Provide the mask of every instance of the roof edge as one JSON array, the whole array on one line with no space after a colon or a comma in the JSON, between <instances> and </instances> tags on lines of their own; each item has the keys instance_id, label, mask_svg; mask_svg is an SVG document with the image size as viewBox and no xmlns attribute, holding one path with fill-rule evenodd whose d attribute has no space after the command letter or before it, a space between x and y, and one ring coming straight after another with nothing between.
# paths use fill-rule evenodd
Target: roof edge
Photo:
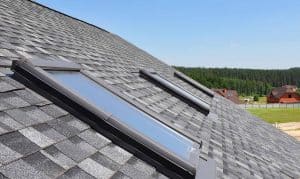
<instances>
[{"instance_id":1,"label":"roof edge","mask_svg":"<svg viewBox=\"0 0 300 179\"><path fill-rule=\"evenodd\" d=\"M32 3L47 9L54 12L58 13L64 16L68 17L72 19L83 23L98 29L107 33L112 34L114 34L102 28L90 23L80 19L64 13L57 10L51 8L35 1L31 0L26 0Z\"/></svg>"}]
</instances>

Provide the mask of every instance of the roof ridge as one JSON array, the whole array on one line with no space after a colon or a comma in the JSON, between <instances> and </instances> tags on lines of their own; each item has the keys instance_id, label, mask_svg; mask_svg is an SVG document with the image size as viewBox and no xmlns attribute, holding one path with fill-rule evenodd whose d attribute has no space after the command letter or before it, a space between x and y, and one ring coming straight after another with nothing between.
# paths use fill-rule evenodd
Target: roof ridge
<instances>
[{"instance_id":1,"label":"roof ridge","mask_svg":"<svg viewBox=\"0 0 300 179\"><path fill-rule=\"evenodd\" d=\"M67 14L51 8L35 1L33 0L26 0L28 1L39 6L54 12L70 18L74 20L78 21L93 27L110 34L114 34L100 27L97 27L99 26L93 24L80 19Z\"/></svg>"}]
</instances>

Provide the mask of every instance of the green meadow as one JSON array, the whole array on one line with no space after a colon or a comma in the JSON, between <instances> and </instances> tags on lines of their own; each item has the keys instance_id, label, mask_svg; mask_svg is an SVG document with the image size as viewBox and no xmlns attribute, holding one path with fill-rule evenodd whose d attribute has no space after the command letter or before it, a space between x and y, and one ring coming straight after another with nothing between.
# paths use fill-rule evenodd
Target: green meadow
<instances>
[{"instance_id":1,"label":"green meadow","mask_svg":"<svg viewBox=\"0 0 300 179\"><path fill-rule=\"evenodd\" d=\"M277 123L296 122L300 122L300 108L293 109L289 108L274 108L268 109L262 108L258 109L254 108L256 109L248 109L251 113L264 120L267 122L272 123Z\"/></svg>"}]
</instances>

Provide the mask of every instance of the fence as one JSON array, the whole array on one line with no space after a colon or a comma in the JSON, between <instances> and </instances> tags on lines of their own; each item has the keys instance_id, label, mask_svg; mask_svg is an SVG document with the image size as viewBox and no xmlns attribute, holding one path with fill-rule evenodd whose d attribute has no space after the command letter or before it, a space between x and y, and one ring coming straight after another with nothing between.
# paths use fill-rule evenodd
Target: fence
<instances>
[{"instance_id":1,"label":"fence","mask_svg":"<svg viewBox=\"0 0 300 179\"><path fill-rule=\"evenodd\" d=\"M242 108L246 108L244 109L251 108L300 108L300 103L287 104L277 103L272 103L270 104L242 104L238 105Z\"/></svg>"}]
</instances>

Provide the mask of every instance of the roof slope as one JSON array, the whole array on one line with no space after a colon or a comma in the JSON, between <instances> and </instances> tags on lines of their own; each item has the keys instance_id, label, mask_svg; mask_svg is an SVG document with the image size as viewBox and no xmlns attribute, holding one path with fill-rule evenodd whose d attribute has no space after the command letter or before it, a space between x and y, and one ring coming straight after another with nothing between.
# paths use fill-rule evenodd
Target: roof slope
<instances>
[{"instance_id":1,"label":"roof slope","mask_svg":"<svg viewBox=\"0 0 300 179\"><path fill-rule=\"evenodd\" d=\"M85 23L48 9L26 0L0 0L0 66L10 67L11 61L23 58L32 59L36 58L70 60L82 65L86 72L104 81L116 89L120 95L129 100L135 101L136 105L156 115L167 124L198 141L203 141L203 148L200 155L204 158L213 158L217 163L217 174L219 178L258 178L300 177L300 143L270 125L251 115L231 102L219 96L211 98L187 83L173 76L174 69L145 52L117 36ZM70 177L91 174L99 177L99 171L104 172L107 177L113 170L117 178L119 174L134 175L133 178L143 176L162 177L153 168L113 144L93 131L86 125L49 102L35 94L22 92L29 90L7 77L1 77L0 86L0 100L6 103L0 103L0 108L5 124L1 125L0 147L3 154L0 158L0 172L5 176L14 178L19 174L24 177L31 174L42 177L55 177L59 175ZM170 80L203 99L211 105L211 112L209 116L204 115L176 97L172 95L150 82L140 77L138 71L143 68L151 68ZM1 73L10 73L6 68L0 68ZM103 169L95 171L93 165ZM115 150L115 155L106 151ZM62 158L66 158L65 163L60 163ZM16 98L8 97L12 92ZM62 126L66 126L66 130L62 130ZM23 150L18 149L21 145Z\"/></svg>"}]
</instances>

